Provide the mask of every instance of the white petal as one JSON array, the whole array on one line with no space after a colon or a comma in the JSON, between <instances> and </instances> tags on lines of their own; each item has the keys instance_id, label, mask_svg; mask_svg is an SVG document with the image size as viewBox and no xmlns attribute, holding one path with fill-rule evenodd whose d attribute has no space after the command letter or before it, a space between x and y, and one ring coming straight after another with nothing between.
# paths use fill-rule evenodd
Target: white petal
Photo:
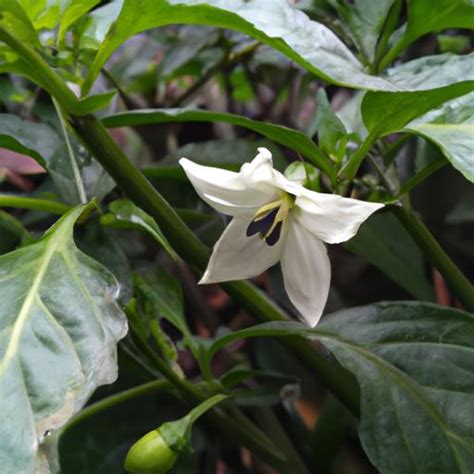
<instances>
[{"instance_id":1,"label":"white petal","mask_svg":"<svg viewBox=\"0 0 474 474\"><path fill-rule=\"evenodd\" d=\"M242 214L254 214L258 208L272 200L274 196L274 189L267 186L254 186L250 187L248 181L242 174L221 169L197 164L185 158L181 158L179 162L200 197L212 207L218 211L231 216Z\"/></svg>"},{"instance_id":2,"label":"white petal","mask_svg":"<svg viewBox=\"0 0 474 474\"><path fill-rule=\"evenodd\" d=\"M384 206L382 203L372 203L330 194L319 193L305 189L303 194L298 197L295 202L295 215L298 221L304 225L311 232L325 242L333 244L347 241L356 234L361 224L373 213Z\"/></svg>"},{"instance_id":3,"label":"white petal","mask_svg":"<svg viewBox=\"0 0 474 474\"><path fill-rule=\"evenodd\" d=\"M279 241L273 246L267 245L264 240L257 235L246 237L246 230L252 218L234 217L215 245L205 273L199 283L212 283L235 280L250 278L259 275L268 268L274 265L280 259L285 239L286 228L282 230L282 234Z\"/></svg>"},{"instance_id":4,"label":"white petal","mask_svg":"<svg viewBox=\"0 0 474 474\"><path fill-rule=\"evenodd\" d=\"M326 303L330 287L331 271L330 263L324 243L300 224L293 221L290 225L281 261L282 272L286 291L291 301L312 328L318 323Z\"/></svg>"}]
</instances>

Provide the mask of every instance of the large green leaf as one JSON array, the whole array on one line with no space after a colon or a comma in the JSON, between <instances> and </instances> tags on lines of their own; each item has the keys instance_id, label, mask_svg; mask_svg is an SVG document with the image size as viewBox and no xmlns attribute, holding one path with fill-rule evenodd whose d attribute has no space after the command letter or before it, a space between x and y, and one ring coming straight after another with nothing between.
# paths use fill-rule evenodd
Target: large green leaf
<instances>
[{"instance_id":1,"label":"large green leaf","mask_svg":"<svg viewBox=\"0 0 474 474\"><path fill-rule=\"evenodd\" d=\"M416 298L427 301L434 301L434 289L427 279L424 262L423 255L416 243L396 218L390 213L385 212L374 215L362 225L356 236L344 245L345 247L363 257L381 270L399 285Z\"/></svg>"},{"instance_id":2,"label":"large green leaf","mask_svg":"<svg viewBox=\"0 0 474 474\"><path fill-rule=\"evenodd\" d=\"M311 139L300 131L277 125L250 119L246 117L233 114L194 109L145 109L141 110L121 113L104 118L103 122L106 127L113 127L132 126L178 122L223 122L247 128L300 153L311 160L330 176L335 176L331 164Z\"/></svg>"},{"instance_id":3,"label":"large green leaf","mask_svg":"<svg viewBox=\"0 0 474 474\"><path fill-rule=\"evenodd\" d=\"M203 24L236 30L253 37L275 48L315 74L333 83L353 87L379 90L394 90L398 88L382 78L368 75L361 64L333 32L323 25L311 20L301 11L291 7L287 0L201 0L125 0L119 17L111 28L94 61L84 84L84 91L88 91L103 66L112 53L128 38L145 30L170 24Z\"/></svg>"},{"instance_id":4,"label":"large green leaf","mask_svg":"<svg viewBox=\"0 0 474 474\"><path fill-rule=\"evenodd\" d=\"M450 85L460 81L474 81L474 70L473 66L474 58L474 54L455 55L450 53L432 55L419 58L400 64L389 69L386 73L386 78L397 85L401 90L425 90L438 88Z\"/></svg>"},{"instance_id":5,"label":"large green leaf","mask_svg":"<svg viewBox=\"0 0 474 474\"><path fill-rule=\"evenodd\" d=\"M440 107L407 124L402 130L420 135L438 146L443 153L453 166L461 172L469 181L474 182L474 92L445 103Z\"/></svg>"},{"instance_id":6,"label":"large green leaf","mask_svg":"<svg viewBox=\"0 0 474 474\"><path fill-rule=\"evenodd\" d=\"M49 439L55 440L54 432L82 407L97 386L112 382L116 377L116 342L125 335L127 328L126 319L116 303L119 290L116 280L105 268L78 250L73 241L73 225L86 208L82 206L74 209L64 216L36 243L0 257L0 407L0 463L3 474L49 472Z\"/></svg>"},{"instance_id":7,"label":"large green leaf","mask_svg":"<svg viewBox=\"0 0 474 474\"><path fill-rule=\"evenodd\" d=\"M392 302L346 310L326 317L316 329L309 329L298 323L268 323L224 336L214 342L210 355L234 340L247 337L300 335L315 338L324 344L335 356L341 364L356 375L361 389L361 409L360 438L369 457L381 473L399 474L414 473L447 474L470 474L474 469L474 316L459 310L427 303L411 302Z\"/></svg>"}]
</instances>

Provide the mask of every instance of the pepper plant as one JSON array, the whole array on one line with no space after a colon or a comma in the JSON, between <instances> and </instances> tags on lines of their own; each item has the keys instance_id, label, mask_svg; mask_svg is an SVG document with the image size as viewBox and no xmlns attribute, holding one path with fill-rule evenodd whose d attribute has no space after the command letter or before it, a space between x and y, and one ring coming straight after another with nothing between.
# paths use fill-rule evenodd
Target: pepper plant
<instances>
[{"instance_id":1,"label":"pepper plant","mask_svg":"<svg viewBox=\"0 0 474 474\"><path fill-rule=\"evenodd\" d=\"M472 243L474 160L474 58L471 49L474 9L471 0L300 0L0 0L0 467L3 474L152 472L205 473L470 473L474 472L474 304Z\"/></svg>"}]
</instances>

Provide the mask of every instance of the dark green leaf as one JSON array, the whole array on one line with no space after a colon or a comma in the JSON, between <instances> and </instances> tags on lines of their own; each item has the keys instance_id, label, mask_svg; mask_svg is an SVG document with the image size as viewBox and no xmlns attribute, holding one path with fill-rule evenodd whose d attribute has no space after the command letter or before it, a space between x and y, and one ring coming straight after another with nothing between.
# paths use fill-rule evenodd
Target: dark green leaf
<instances>
[{"instance_id":1,"label":"dark green leaf","mask_svg":"<svg viewBox=\"0 0 474 474\"><path fill-rule=\"evenodd\" d=\"M250 129L276 142L293 149L317 164L328 175L334 175L332 166L311 139L301 132L282 126L252 120L242 116L232 114L193 109L150 109L131 112L126 112L107 117L103 121L107 127L134 126L149 124L180 122L209 122L225 122Z\"/></svg>"},{"instance_id":2,"label":"dark green leaf","mask_svg":"<svg viewBox=\"0 0 474 474\"><path fill-rule=\"evenodd\" d=\"M434 301L434 290L427 278L422 252L409 234L392 214L387 212L374 215L362 225L357 235L347 243L345 247L363 257L381 270L399 285L416 298L427 301Z\"/></svg>"},{"instance_id":3,"label":"dark green leaf","mask_svg":"<svg viewBox=\"0 0 474 474\"><path fill-rule=\"evenodd\" d=\"M427 303L411 302L392 302L346 310L326 317L317 329L309 329L298 323L268 323L226 335L214 342L208 353L209 357L227 344L242 338L264 336L308 336L317 339L332 351L341 364L356 375L361 389L361 415L360 436L368 456L380 471L401 474L412 472L441 474L450 473L469 474L474 468L474 399L473 395L474 365L474 316L459 310Z\"/></svg>"}]
</instances>

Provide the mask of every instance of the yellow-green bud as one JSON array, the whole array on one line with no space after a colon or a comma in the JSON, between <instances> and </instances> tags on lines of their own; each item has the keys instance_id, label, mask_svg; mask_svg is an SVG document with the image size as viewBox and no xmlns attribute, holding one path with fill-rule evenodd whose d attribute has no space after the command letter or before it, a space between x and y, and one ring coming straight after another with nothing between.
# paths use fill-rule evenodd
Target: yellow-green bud
<instances>
[{"instance_id":1,"label":"yellow-green bud","mask_svg":"<svg viewBox=\"0 0 474 474\"><path fill-rule=\"evenodd\" d=\"M145 435L134 444L129 451L125 460L125 469L129 472L135 474L163 474L169 472L176 462L178 457L178 453L170 448L158 430L153 430Z\"/></svg>"}]
</instances>

